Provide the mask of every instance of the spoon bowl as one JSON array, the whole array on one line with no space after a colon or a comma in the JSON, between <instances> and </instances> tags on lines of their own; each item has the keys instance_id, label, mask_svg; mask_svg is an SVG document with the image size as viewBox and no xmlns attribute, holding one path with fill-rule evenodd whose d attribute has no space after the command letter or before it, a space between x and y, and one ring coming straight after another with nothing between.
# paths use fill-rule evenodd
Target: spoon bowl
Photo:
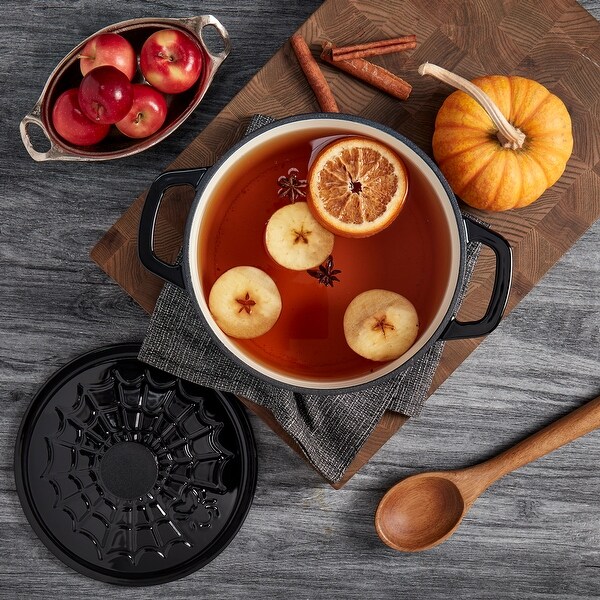
<instances>
[{"instance_id":1,"label":"spoon bowl","mask_svg":"<svg viewBox=\"0 0 600 600\"><path fill-rule=\"evenodd\" d=\"M413 552L428 549L442 542L450 536L459 525L466 511L466 503L458 487L446 473L424 473L407 478L392 487L382 499L378 507L375 520L378 536L389 546L399 551Z\"/></svg>"}]
</instances>

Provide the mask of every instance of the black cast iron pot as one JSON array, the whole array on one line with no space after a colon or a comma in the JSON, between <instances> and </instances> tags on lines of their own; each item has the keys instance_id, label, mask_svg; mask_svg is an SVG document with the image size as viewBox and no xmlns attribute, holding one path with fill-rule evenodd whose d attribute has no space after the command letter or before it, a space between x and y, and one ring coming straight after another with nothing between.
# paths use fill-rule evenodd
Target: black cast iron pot
<instances>
[{"instance_id":1,"label":"black cast iron pot","mask_svg":"<svg viewBox=\"0 0 600 600\"><path fill-rule=\"evenodd\" d=\"M291 117L270 124L247 136L222 156L212 167L165 172L155 179L148 193L140 222L139 239L139 255L144 266L155 274L187 291L209 333L220 349L246 370L277 385L303 392L320 393L338 393L358 390L380 382L398 373L419 358L437 341L476 337L488 334L499 324L508 299L512 269L511 247L502 236L462 215L453 192L434 162L411 141L387 127L365 119L349 115L316 113ZM423 197L434 203L434 208L442 226L445 249L441 257L448 263L438 287L442 290L436 304L435 316L421 329L414 345L400 358L386 363L374 363L370 372L348 377L308 376L265 363L219 329L211 315L207 303L208 290L203 288L202 271L204 255L198 252L215 201L226 201L215 192L227 177L239 176L240 165L251 165L253 156L258 156L267 149L284 147L300 132L308 135L314 130L316 138L325 135L353 135L368 136L386 144L401 156L409 171L409 180L418 180L429 190ZM167 264L156 256L153 249L154 228L160 204L166 190L176 185L189 185L196 189L196 194L187 222L181 264ZM467 241L480 242L493 250L496 260L495 280L490 300L482 318L472 322L460 322L456 318L460 293L464 283Z\"/></svg>"}]
</instances>

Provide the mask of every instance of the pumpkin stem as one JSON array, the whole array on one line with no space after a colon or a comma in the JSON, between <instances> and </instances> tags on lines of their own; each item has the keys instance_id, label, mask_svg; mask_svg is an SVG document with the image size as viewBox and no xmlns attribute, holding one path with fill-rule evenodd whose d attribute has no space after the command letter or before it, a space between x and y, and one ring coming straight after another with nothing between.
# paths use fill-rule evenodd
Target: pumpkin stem
<instances>
[{"instance_id":1,"label":"pumpkin stem","mask_svg":"<svg viewBox=\"0 0 600 600\"><path fill-rule=\"evenodd\" d=\"M464 78L436 65L429 63L425 63L419 66L418 71L420 75L430 75L464 92L477 101L488 114L497 129L497 136L499 141L503 147L515 150L522 148L526 137L524 133L510 123L492 100L484 91L474 84Z\"/></svg>"}]
</instances>

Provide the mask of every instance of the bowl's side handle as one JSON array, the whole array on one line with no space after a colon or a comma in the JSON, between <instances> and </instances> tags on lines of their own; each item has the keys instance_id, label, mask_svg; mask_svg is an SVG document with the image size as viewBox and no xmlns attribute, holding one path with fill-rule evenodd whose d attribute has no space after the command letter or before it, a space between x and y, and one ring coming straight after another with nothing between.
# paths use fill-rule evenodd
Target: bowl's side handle
<instances>
[{"instance_id":1,"label":"bowl's side handle","mask_svg":"<svg viewBox=\"0 0 600 600\"><path fill-rule=\"evenodd\" d=\"M187 19L183 19L184 23L193 30L203 42L205 49L211 57L215 64L214 66L215 70L227 57L231 51L232 46L229 33L218 19L212 15L205 15L194 17ZM217 54L213 54L208 47L203 37L203 31L207 26L211 26L215 28L221 37L223 44L223 49Z\"/></svg>"},{"instance_id":2,"label":"bowl's side handle","mask_svg":"<svg viewBox=\"0 0 600 600\"><path fill-rule=\"evenodd\" d=\"M48 160L56 160L66 155L59 147L54 144L41 118L41 103L38 101L31 111L23 118L20 124L20 131L22 140L25 147L30 156L36 161L40 162ZM34 124L40 128L50 144L50 148L45 152L41 152L35 149L29 134L29 127Z\"/></svg>"},{"instance_id":3,"label":"bowl's side handle","mask_svg":"<svg viewBox=\"0 0 600 600\"><path fill-rule=\"evenodd\" d=\"M512 251L510 245L501 235L466 217L464 220L468 241L479 242L487 246L493 250L496 260L495 278L490 301L485 314L481 319L471 322L460 322L453 317L440 338L444 340L452 340L484 336L493 331L500 322L509 297L512 275Z\"/></svg>"}]
</instances>

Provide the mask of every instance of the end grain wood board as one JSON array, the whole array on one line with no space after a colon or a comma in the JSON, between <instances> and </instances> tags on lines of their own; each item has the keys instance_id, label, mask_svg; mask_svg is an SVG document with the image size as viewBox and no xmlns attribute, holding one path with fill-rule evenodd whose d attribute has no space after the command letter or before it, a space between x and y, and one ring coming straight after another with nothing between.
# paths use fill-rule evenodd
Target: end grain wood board
<instances>
[{"instance_id":1,"label":"end grain wood board","mask_svg":"<svg viewBox=\"0 0 600 600\"><path fill-rule=\"evenodd\" d=\"M406 79L414 86L410 99L403 103L363 84L329 66L321 64L342 111L381 122L416 142L422 149L431 154L431 141L437 109L452 90L432 79L418 76L417 67L424 61L434 62L470 79L485 74L510 74L533 78L563 99L572 117L575 143L573 154L561 179L534 204L522 210L495 214L474 212L509 240L515 253L514 280L508 310L512 309L600 215L600 24L573 0L474 0L470 1L388 0L327 0L299 30L317 55L322 40L330 40L341 46L416 32L418 45L415 51L372 59ZM319 109L287 42L168 168L186 168L210 165L241 136L252 114L261 113L278 118ZM91 258L147 311L151 313L163 283L143 269L137 257L137 229L144 198L143 193L91 251ZM157 252L172 261L179 251L190 200L183 191L173 190L161 209L156 240ZM460 314L463 319L479 317L489 297L494 268L491 252L482 254ZM402 416L387 412L337 487L342 487L407 420ZM448 342L430 392L436 389L478 345L479 340ZM299 451L266 409L244 401L291 446Z\"/></svg>"}]
</instances>

